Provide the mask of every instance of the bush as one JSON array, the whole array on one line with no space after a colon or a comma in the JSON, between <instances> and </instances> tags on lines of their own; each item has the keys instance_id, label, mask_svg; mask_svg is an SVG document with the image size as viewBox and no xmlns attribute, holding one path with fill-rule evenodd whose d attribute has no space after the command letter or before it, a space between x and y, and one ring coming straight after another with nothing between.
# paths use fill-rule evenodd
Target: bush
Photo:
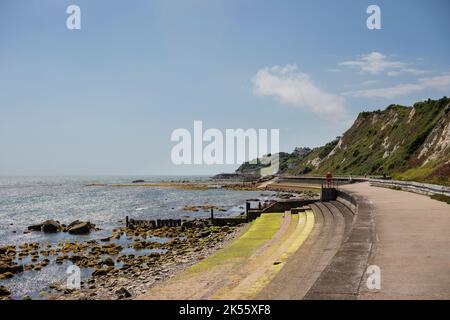
<instances>
[{"instance_id":1,"label":"bush","mask_svg":"<svg viewBox=\"0 0 450 320\"><path fill-rule=\"evenodd\" d=\"M449 196L441 195L432 195L431 198L432 199L440 201L445 202L448 204L450 204L450 198Z\"/></svg>"}]
</instances>

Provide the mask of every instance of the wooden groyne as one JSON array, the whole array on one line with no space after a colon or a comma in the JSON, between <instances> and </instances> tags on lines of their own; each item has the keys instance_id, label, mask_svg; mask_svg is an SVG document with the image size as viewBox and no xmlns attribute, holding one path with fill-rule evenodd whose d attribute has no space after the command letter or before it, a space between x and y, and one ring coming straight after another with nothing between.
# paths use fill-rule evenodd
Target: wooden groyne
<instances>
[{"instance_id":1,"label":"wooden groyne","mask_svg":"<svg viewBox=\"0 0 450 320\"><path fill-rule=\"evenodd\" d=\"M129 219L127 215L126 220L126 227L130 227L134 226L143 228L154 229L164 227L177 227L182 225L182 220L180 219L161 219L151 220L133 219Z\"/></svg>"},{"instance_id":2,"label":"wooden groyne","mask_svg":"<svg viewBox=\"0 0 450 320\"><path fill-rule=\"evenodd\" d=\"M148 229L155 229L165 227L191 227L192 222L197 220L201 220L206 222L214 226L236 225L248 222L247 218L246 216L228 217L214 217L212 212L210 218L193 219L156 219L152 220L138 219L130 219L127 215L126 220L126 226L131 228L136 227Z\"/></svg>"}]
</instances>

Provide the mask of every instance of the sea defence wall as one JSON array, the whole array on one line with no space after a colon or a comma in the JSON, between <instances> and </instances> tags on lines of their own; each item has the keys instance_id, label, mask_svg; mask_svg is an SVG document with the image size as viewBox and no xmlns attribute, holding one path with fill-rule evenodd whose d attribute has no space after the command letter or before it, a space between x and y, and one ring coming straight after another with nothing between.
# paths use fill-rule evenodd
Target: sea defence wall
<instances>
[{"instance_id":1,"label":"sea defence wall","mask_svg":"<svg viewBox=\"0 0 450 320\"><path fill-rule=\"evenodd\" d=\"M246 211L247 221L253 221L264 213L277 213L282 212L289 211L294 208L300 208L308 205L318 200L302 199L282 199L265 206L260 209L249 209L248 207Z\"/></svg>"},{"instance_id":2,"label":"sea defence wall","mask_svg":"<svg viewBox=\"0 0 450 320\"><path fill-rule=\"evenodd\" d=\"M357 299L361 285L367 279L366 271L375 249L375 226L370 203L367 199L347 191L337 190L336 194L337 196L336 201L330 202L342 212L349 209L353 214L353 220L346 222L346 234L342 240L341 244L333 257L307 293L304 298L309 299Z\"/></svg>"},{"instance_id":3,"label":"sea defence wall","mask_svg":"<svg viewBox=\"0 0 450 320\"><path fill-rule=\"evenodd\" d=\"M293 208L301 207L315 202L317 200L297 199L282 199L268 206L262 210L262 214L263 213L284 212L292 209Z\"/></svg>"},{"instance_id":4,"label":"sea defence wall","mask_svg":"<svg viewBox=\"0 0 450 320\"><path fill-rule=\"evenodd\" d=\"M327 188L326 197L324 193L321 201L317 199L303 202L285 201L281 203L274 204L272 208L268 208L267 211L277 208L295 214L298 206L307 206L313 211L314 219L314 225L308 237L300 248L292 255L283 268L274 278L258 295L255 299L286 299L290 300L305 299L357 299L360 293L360 287L366 277L366 272L374 246L375 232L370 202L354 193L336 188Z\"/></svg>"}]
</instances>

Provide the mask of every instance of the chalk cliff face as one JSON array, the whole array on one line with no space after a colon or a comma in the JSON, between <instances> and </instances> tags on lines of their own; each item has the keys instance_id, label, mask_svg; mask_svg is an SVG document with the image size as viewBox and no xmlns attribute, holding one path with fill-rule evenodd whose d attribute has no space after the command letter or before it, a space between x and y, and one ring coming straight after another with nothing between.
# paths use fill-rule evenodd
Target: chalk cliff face
<instances>
[{"instance_id":1,"label":"chalk cliff face","mask_svg":"<svg viewBox=\"0 0 450 320\"><path fill-rule=\"evenodd\" d=\"M438 100L429 100L416 103L411 107L392 105L382 111L364 112L360 113L351 128L341 136L322 147L316 148L305 154L293 153L283 157L280 169L281 173L296 175L301 174L321 174L330 171L338 175L390 175L396 178L450 184L450 99L445 97Z\"/></svg>"}]
</instances>

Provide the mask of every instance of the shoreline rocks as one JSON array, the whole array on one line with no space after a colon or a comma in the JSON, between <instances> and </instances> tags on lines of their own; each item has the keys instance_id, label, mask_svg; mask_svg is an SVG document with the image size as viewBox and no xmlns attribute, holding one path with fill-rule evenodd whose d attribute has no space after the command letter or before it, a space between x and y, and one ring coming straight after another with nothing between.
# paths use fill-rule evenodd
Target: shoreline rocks
<instances>
[{"instance_id":1,"label":"shoreline rocks","mask_svg":"<svg viewBox=\"0 0 450 320\"><path fill-rule=\"evenodd\" d=\"M89 222L83 222L77 221L77 223L71 223L68 227L68 233L71 234L78 235L89 234L92 229L95 229L95 225Z\"/></svg>"},{"instance_id":2,"label":"shoreline rocks","mask_svg":"<svg viewBox=\"0 0 450 320\"><path fill-rule=\"evenodd\" d=\"M0 285L0 297L6 297L12 294L11 293L11 292L7 287Z\"/></svg>"},{"instance_id":3,"label":"shoreline rocks","mask_svg":"<svg viewBox=\"0 0 450 320\"><path fill-rule=\"evenodd\" d=\"M88 221L80 221L78 220L74 221L67 226L63 224L61 224L57 221L51 219L43 222L39 224L31 225L26 228L30 231L41 231L45 233L67 232L74 235L83 235L88 234L92 231L100 230L94 224Z\"/></svg>"},{"instance_id":4,"label":"shoreline rocks","mask_svg":"<svg viewBox=\"0 0 450 320\"><path fill-rule=\"evenodd\" d=\"M62 228L59 222L54 220L48 220L42 223L42 231L46 233L55 233L61 231L61 227Z\"/></svg>"},{"instance_id":5,"label":"shoreline rocks","mask_svg":"<svg viewBox=\"0 0 450 320\"><path fill-rule=\"evenodd\" d=\"M73 264L85 270L87 275L83 278L80 290L67 290L64 282L57 284L51 284L43 290L46 299L129 299L142 294L156 283L163 281L203 259L220 248L237 234L240 226L212 226L208 218L198 219L183 222L183 226L165 226L153 229L149 226L123 226L112 230L110 237L94 240L79 241L67 240L56 243L43 242L25 243L18 246L0 246L0 280L9 278L18 272L25 272L33 270L37 273L49 265L60 265L63 269L68 265ZM90 232L95 226L89 222L75 221L66 226L54 220L47 220L34 229L42 231L45 224L47 232L59 231L71 233L69 230L81 229L81 233ZM16 264L16 261L27 261L23 264ZM10 293L7 298L10 299L12 289L7 289Z\"/></svg>"}]
</instances>

